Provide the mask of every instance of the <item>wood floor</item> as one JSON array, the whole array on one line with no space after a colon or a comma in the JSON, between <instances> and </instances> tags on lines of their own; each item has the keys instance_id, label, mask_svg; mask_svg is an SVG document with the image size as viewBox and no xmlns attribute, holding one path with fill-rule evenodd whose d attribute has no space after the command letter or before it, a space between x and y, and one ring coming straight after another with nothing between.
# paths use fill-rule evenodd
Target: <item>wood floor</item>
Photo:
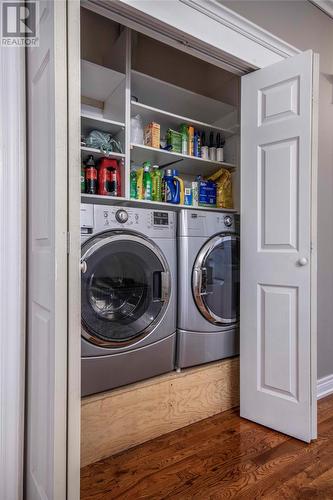
<instances>
[{"instance_id":1,"label":"wood floor","mask_svg":"<svg viewBox=\"0 0 333 500\"><path fill-rule=\"evenodd\" d=\"M81 472L81 498L98 500L105 499L210 499L234 498L251 500L260 498L273 499L333 499L333 396L320 400L318 410L319 436L317 441L309 445L239 418L237 410L230 410L155 439L102 461L85 467Z\"/></svg>"}]
</instances>

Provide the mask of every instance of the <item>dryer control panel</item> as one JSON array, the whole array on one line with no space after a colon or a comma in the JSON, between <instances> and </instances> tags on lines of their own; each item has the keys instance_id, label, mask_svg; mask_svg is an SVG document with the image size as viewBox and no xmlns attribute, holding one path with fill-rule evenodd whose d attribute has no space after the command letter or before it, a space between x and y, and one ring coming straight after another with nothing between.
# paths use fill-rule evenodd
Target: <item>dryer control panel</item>
<instances>
[{"instance_id":1,"label":"dryer control panel","mask_svg":"<svg viewBox=\"0 0 333 500\"><path fill-rule=\"evenodd\" d=\"M176 231L176 215L174 212L126 207L99 205L91 205L93 208L93 226L92 233L95 234L98 232L115 229L126 229L136 231L153 238L170 238L175 237ZM81 232L86 223L86 217L81 217ZM87 212L82 210L81 205L81 215Z\"/></svg>"},{"instance_id":2,"label":"dryer control panel","mask_svg":"<svg viewBox=\"0 0 333 500\"><path fill-rule=\"evenodd\" d=\"M178 232L178 236L188 236L209 237L215 234L222 232L235 233L239 232L238 222L239 218L236 214L227 212L209 212L209 213L197 210L181 210L179 219Z\"/></svg>"}]
</instances>

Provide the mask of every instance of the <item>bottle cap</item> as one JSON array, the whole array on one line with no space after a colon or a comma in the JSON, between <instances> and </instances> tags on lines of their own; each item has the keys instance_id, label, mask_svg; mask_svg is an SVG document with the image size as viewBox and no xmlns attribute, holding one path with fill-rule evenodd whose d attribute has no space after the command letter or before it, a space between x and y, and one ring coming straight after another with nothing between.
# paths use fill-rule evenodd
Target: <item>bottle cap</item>
<instances>
[{"instance_id":1,"label":"bottle cap","mask_svg":"<svg viewBox=\"0 0 333 500\"><path fill-rule=\"evenodd\" d=\"M86 166L95 166L95 163L93 155L89 155L89 156L86 162Z\"/></svg>"},{"instance_id":2,"label":"bottle cap","mask_svg":"<svg viewBox=\"0 0 333 500\"><path fill-rule=\"evenodd\" d=\"M173 176L173 170L171 169L166 169L165 174L165 176L169 176L169 177Z\"/></svg>"}]
</instances>

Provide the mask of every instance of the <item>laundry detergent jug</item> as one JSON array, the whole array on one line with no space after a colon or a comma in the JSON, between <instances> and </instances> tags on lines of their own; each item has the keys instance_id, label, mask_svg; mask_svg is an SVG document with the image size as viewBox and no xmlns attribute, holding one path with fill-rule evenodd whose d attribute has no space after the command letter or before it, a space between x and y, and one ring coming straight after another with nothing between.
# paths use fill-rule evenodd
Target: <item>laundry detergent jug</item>
<instances>
[{"instance_id":1,"label":"laundry detergent jug","mask_svg":"<svg viewBox=\"0 0 333 500\"><path fill-rule=\"evenodd\" d=\"M180 184L179 180L175 178L173 174L173 170L169 169L168 168L165 172L164 178L163 179L164 183L165 197L165 201L169 203L178 204L180 203Z\"/></svg>"}]
</instances>

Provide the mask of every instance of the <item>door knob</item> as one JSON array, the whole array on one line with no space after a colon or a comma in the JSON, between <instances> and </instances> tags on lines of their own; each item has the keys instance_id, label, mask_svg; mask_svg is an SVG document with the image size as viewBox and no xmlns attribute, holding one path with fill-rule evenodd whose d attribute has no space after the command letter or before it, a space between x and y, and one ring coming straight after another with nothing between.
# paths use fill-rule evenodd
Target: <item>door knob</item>
<instances>
[{"instance_id":1,"label":"door knob","mask_svg":"<svg viewBox=\"0 0 333 500\"><path fill-rule=\"evenodd\" d=\"M305 266L308 262L307 258L303 257L299 259L298 264L301 266Z\"/></svg>"},{"instance_id":2,"label":"door knob","mask_svg":"<svg viewBox=\"0 0 333 500\"><path fill-rule=\"evenodd\" d=\"M83 274L86 273L87 269L87 265L86 261L81 261L80 266L81 271Z\"/></svg>"}]
</instances>

